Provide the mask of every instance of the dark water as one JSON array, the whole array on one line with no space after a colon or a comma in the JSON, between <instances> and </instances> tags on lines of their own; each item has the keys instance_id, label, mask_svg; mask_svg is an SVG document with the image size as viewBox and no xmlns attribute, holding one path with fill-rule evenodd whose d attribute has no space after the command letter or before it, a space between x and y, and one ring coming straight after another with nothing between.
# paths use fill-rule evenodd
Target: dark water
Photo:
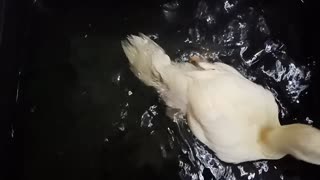
<instances>
[{"instance_id":1,"label":"dark water","mask_svg":"<svg viewBox=\"0 0 320 180\"><path fill-rule=\"evenodd\" d=\"M139 1L121 4L117 2L100 3L92 1L77 2L73 1L59 2L37 0L32 3L29 37L29 50L20 74L20 83L18 101L21 111L17 136L12 130L12 137L23 143L23 162L21 179L92 179L266 179L318 179L319 167L300 162L289 157L276 161L266 161L250 162L237 165L226 164L215 157L213 153L194 138L178 113L174 122L165 116L165 107L153 89L145 86L130 72L126 59L120 47L120 41L129 34L141 32L149 35L159 43L175 61L185 61L190 54L197 53L209 58L230 64L250 79L272 90L276 96L281 110L279 116L283 125L298 122L320 127L318 107L320 102L317 84L319 77L319 57L313 44L317 41L309 2L300 1L262 2L233 0L199 1L156 1L145 3Z\"/></svg>"}]
</instances>

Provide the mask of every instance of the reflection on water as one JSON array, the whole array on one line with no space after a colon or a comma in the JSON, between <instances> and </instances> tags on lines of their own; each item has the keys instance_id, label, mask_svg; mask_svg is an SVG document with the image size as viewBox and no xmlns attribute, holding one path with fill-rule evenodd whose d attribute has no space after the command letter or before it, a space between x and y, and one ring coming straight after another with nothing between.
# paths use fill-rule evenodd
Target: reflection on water
<instances>
[{"instance_id":1,"label":"reflection on water","mask_svg":"<svg viewBox=\"0 0 320 180\"><path fill-rule=\"evenodd\" d=\"M175 47L175 56L171 57L176 61L187 61L191 54L198 54L212 61L221 61L231 65L237 69L245 76L249 79L258 83L271 90L274 94L279 105L281 121L293 122L287 119L290 112L287 107L291 105L296 105L300 103L300 96L308 92L308 85L312 74L310 69L310 65L297 65L291 57L287 53L285 44L272 38L272 31L268 26L263 14L263 9L249 7L240 7L240 2L236 0L230 1L226 0L224 1L219 1L213 5L209 4L205 1L199 1L194 9L192 22L176 30L175 34L184 37L180 42L173 42L177 44L183 44ZM197 140L192 134L187 125L184 116L176 112L174 118L175 126L167 124L168 141L167 149L164 144L158 145L165 159L168 153L174 149L179 149L180 153L178 157L180 170L179 174L182 179L225 179L229 180L240 179L263 179L264 175L270 172L274 175L271 179L286 179L282 173L278 169L277 165L268 161L262 161L244 163L239 165L233 165L222 162L204 145ZM140 123L141 128L149 129L151 135L158 130L154 126L156 116L160 113L165 113L155 105L150 105L141 116ZM173 1L162 5L164 18L169 22L174 22L178 15L180 9L183 5L183 1ZM120 119L126 117L130 107L128 103L124 103L120 115ZM156 32L149 34L152 39L159 40L168 40ZM114 126L123 132L125 125L121 122ZM114 81L119 82L122 77L117 72L114 76ZM301 122L314 123L309 117L305 117ZM131 91L127 90L128 96L132 95Z\"/></svg>"}]
</instances>

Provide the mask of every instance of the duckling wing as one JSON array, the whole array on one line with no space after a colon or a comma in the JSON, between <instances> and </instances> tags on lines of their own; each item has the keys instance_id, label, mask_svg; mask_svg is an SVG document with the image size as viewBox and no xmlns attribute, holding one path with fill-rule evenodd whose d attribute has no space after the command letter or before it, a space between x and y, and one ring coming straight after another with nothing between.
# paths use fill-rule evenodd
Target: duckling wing
<instances>
[{"instance_id":1,"label":"duckling wing","mask_svg":"<svg viewBox=\"0 0 320 180\"><path fill-rule=\"evenodd\" d=\"M239 162L261 158L261 154L257 142L259 135L260 129L266 125L279 125L278 116L278 107L271 92L245 78L230 66L220 64L213 69L215 70L201 71L195 71L188 74L193 79L188 87L188 118L189 124L195 135L217 153L218 157L227 162Z\"/></svg>"}]
</instances>

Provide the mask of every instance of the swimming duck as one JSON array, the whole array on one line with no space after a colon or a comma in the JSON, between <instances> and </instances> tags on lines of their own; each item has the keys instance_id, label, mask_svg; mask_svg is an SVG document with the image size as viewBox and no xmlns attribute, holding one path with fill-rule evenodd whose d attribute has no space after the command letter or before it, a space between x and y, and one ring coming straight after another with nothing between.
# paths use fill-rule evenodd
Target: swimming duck
<instances>
[{"instance_id":1,"label":"swimming duck","mask_svg":"<svg viewBox=\"0 0 320 180\"><path fill-rule=\"evenodd\" d=\"M226 64L220 62L210 63L198 57L192 57L190 62L181 63L173 62L161 47L148 37L140 33L138 36L134 35L128 36L127 40L121 41L122 47L130 65L132 71L144 84L155 88L169 109L177 109L186 115L189 127L194 135L203 143L213 150L218 158L225 162L235 164L250 161L265 159L279 159L287 155L291 155L297 159L310 163L320 165L320 131L317 129L308 125L301 124L281 125L278 118L278 106L272 93L263 87L247 79L234 68Z\"/></svg>"}]
</instances>

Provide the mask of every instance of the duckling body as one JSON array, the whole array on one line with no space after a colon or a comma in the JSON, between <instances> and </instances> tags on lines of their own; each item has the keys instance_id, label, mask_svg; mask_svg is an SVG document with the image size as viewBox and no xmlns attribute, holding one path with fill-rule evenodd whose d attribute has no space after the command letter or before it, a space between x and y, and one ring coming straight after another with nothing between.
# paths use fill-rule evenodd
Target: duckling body
<instances>
[{"instance_id":1,"label":"duckling body","mask_svg":"<svg viewBox=\"0 0 320 180\"><path fill-rule=\"evenodd\" d=\"M187 117L189 125L196 137L212 149L222 161L236 163L259 159L269 159L268 155L264 153L260 142L261 128L268 127L278 127L280 124L277 117L278 113L277 105L271 93L270 92L246 79L237 73L226 71L227 65L220 63L214 63L212 67L216 68L210 72L206 72L209 77L201 77L203 72L192 73L192 77L197 80L192 80L189 85L189 89L187 93L188 100L193 103L188 104Z\"/></svg>"},{"instance_id":2,"label":"duckling body","mask_svg":"<svg viewBox=\"0 0 320 180\"><path fill-rule=\"evenodd\" d=\"M165 53L163 49L145 35L141 34L138 36L130 36L127 41L122 41L122 46L127 57L131 65L131 69L138 78L147 85L152 86L157 89L161 97L165 102L168 107L178 109L182 112L187 115L188 124L196 137L216 153L217 157L226 162L231 163L238 163L263 159L278 159L288 154L292 155L299 159L316 164L320 164L320 131L307 125L298 124L285 126L280 125L278 117L278 106L272 93L268 90L259 85L254 83L243 76L235 69L227 64L221 63L196 62L197 66L190 63L177 63L171 62L169 57Z\"/></svg>"}]
</instances>

